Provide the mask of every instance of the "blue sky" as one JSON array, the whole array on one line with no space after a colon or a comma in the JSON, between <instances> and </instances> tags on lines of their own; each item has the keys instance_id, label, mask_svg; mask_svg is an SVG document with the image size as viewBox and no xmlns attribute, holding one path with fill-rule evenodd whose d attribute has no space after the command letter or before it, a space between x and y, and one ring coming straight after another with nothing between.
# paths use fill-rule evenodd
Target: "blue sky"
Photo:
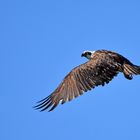
<instances>
[{"instance_id":1,"label":"blue sky","mask_svg":"<svg viewBox=\"0 0 140 140\"><path fill-rule=\"evenodd\" d=\"M103 49L112 50L120 53L128 58L135 64L140 65L140 1L136 0L119 0L115 1L107 0L58 0L54 0L50 1L46 0L39 1L35 0L6 0L0 2L0 58L1 62L0 77L0 126L0 139L3 140L57 140L66 140L78 139L83 140L87 139L102 140L133 140L131 139L140 140L140 134L140 76L135 77L132 81L126 80L121 73L109 84L104 87L99 87L68 103L60 106L50 113L37 111L32 108L37 101L49 95L57 86L68 72L74 67L87 61L86 59L79 57L84 50L94 50Z\"/></svg>"}]
</instances>

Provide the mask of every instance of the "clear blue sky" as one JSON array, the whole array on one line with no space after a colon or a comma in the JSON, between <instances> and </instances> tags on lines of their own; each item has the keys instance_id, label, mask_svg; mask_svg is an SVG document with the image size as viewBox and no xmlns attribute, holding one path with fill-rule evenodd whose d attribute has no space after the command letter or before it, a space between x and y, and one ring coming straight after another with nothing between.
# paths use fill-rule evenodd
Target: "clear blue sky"
<instances>
[{"instance_id":1,"label":"clear blue sky","mask_svg":"<svg viewBox=\"0 0 140 140\"><path fill-rule=\"evenodd\" d=\"M36 0L5 0L0 2L0 65L1 63L0 73L0 140L73 140L77 139L82 140L140 140L140 76L135 77L132 81L126 80L121 73L109 84L104 87L99 87L68 103L60 106L50 113L37 111L32 108L37 101L49 95L57 86L68 72L74 67L86 61L86 59L79 57L84 50L94 50L103 49L112 50L120 53L128 58L137 65L140 65L140 1L136 0L82 0L44 0L40 1Z\"/></svg>"}]
</instances>

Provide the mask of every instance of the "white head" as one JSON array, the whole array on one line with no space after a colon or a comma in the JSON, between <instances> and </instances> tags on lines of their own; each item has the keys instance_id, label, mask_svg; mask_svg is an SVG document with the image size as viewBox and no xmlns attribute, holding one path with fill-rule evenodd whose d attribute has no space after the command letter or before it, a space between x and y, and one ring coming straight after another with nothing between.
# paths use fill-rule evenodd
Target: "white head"
<instances>
[{"instance_id":1,"label":"white head","mask_svg":"<svg viewBox=\"0 0 140 140\"><path fill-rule=\"evenodd\" d=\"M86 57L87 59L91 59L92 58L95 51L84 51L81 56L82 57Z\"/></svg>"}]
</instances>

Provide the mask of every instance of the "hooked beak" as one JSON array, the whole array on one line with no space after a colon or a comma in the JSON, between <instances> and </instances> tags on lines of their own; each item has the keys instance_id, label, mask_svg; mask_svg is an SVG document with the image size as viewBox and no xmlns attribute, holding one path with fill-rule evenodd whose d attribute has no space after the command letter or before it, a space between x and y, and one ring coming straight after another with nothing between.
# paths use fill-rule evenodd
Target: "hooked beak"
<instances>
[{"instance_id":1,"label":"hooked beak","mask_svg":"<svg viewBox=\"0 0 140 140\"><path fill-rule=\"evenodd\" d=\"M81 57L84 57L85 55L85 53L83 53L82 52Z\"/></svg>"}]
</instances>

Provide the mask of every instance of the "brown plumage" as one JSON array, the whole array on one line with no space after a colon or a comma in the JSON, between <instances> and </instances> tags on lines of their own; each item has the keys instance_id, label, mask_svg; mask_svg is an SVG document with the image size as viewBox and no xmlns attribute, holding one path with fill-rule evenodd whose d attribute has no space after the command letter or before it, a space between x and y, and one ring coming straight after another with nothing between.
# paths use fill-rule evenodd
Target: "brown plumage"
<instances>
[{"instance_id":1,"label":"brown plumage","mask_svg":"<svg viewBox=\"0 0 140 140\"><path fill-rule=\"evenodd\" d=\"M64 104L65 102L70 101L75 98L79 96L97 86L101 85L103 86L108 83L120 72L122 72L127 79L131 80L133 75L139 75L140 73L140 67L133 64L127 59L121 55L117 53L105 50L99 50L94 52L88 51L86 51L81 55L89 59L89 61L73 69L64 79L54 92L50 95L37 103L39 104L34 107L37 109L41 109L41 111L43 111L49 108L51 109L48 111L51 111L60 103Z\"/></svg>"}]
</instances>

